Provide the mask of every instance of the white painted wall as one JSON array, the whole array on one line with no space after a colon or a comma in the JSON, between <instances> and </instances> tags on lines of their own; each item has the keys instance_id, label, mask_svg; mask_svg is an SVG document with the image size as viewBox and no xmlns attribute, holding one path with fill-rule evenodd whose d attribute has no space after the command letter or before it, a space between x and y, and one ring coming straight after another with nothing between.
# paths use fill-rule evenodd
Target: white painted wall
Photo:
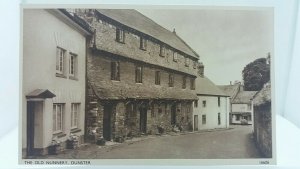
<instances>
[{"instance_id":1,"label":"white painted wall","mask_svg":"<svg viewBox=\"0 0 300 169\"><path fill-rule=\"evenodd\" d=\"M84 121L85 99L85 69L86 43L85 36L52 14L45 10L39 9L24 9L23 18L23 59L23 68L21 73L23 73L22 111L23 115L22 122L22 147L26 149L26 139L27 135L26 130L26 94L27 94L36 89L48 89L57 96L52 99L47 99L44 101L43 124L43 132L37 133L37 137L43 138L42 148L46 147L51 143L52 137L52 125L53 103L65 103L65 107L64 132L68 135L60 140L62 141L66 140L70 133L71 117L71 103L81 103L80 110L80 117L79 126L81 130L77 135L84 135ZM78 54L78 80L72 80L67 77L67 78L56 77L56 50L57 46L61 47L67 50L67 65L68 63L69 51Z\"/></svg>"},{"instance_id":2,"label":"white painted wall","mask_svg":"<svg viewBox=\"0 0 300 169\"><path fill-rule=\"evenodd\" d=\"M218 105L218 97L216 96L198 96L199 100L198 101L198 107L195 107L195 105L193 105L193 118L195 117L194 115L198 115L198 130L209 129L221 128L225 128L229 127L229 101L228 97L220 97L220 102L221 100L220 108ZM202 124L202 115L206 115L206 124ZM222 124L218 125L218 113L220 113L221 117L221 123ZM203 107L203 103L204 99L206 102L206 107ZM193 122L194 124L194 119Z\"/></svg>"}]
</instances>

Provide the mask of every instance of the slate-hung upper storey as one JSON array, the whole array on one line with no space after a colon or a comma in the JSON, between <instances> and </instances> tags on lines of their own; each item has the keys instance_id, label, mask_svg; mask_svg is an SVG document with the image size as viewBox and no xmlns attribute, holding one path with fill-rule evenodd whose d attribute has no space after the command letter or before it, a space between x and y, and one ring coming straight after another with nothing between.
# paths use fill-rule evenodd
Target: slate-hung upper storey
<instances>
[{"instance_id":1,"label":"slate-hung upper storey","mask_svg":"<svg viewBox=\"0 0 300 169\"><path fill-rule=\"evenodd\" d=\"M180 73L196 77L196 70L198 63L199 55L192 49L174 32L172 32L164 28L135 10L125 9L98 9L94 11L97 18L98 22L93 22L94 27L98 27L97 24L105 25L111 28L110 30L106 29L96 29L95 36L95 47L99 50L108 51L115 54L137 60L150 64L160 66L177 71ZM104 42L102 38L105 36L110 36ZM120 43L115 44L116 41Z\"/></svg>"}]
</instances>

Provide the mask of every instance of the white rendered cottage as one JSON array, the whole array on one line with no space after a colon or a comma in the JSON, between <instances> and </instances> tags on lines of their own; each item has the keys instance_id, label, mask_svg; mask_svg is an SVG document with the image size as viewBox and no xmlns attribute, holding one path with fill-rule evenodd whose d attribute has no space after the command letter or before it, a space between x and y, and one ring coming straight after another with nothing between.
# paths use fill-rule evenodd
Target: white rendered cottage
<instances>
[{"instance_id":1,"label":"white rendered cottage","mask_svg":"<svg viewBox=\"0 0 300 169\"><path fill-rule=\"evenodd\" d=\"M92 31L77 17L69 13L65 10L23 9L23 54L22 59L23 63L22 72L23 74L22 85L22 145L23 157L47 153L47 149L51 144L53 139L62 143L62 149L71 134L77 135L79 139L79 143L82 142L84 133L85 107L85 74L87 37L91 35Z\"/></svg>"}]
</instances>

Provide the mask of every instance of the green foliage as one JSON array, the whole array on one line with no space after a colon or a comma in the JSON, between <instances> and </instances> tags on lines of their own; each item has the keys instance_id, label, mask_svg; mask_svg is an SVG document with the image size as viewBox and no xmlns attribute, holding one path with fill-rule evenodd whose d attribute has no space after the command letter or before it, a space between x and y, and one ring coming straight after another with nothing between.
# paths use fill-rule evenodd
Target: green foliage
<instances>
[{"instance_id":1,"label":"green foliage","mask_svg":"<svg viewBox=\"0 0 300 169\"><path fill-rule=\"evenodd\" d=\"M244 89L247 91L258 91L262 89L264 84L270 80L270 65L266 63L266 58L259 58L245 66L244 70L242 71L244 83Z\"/></svg>"}]
</instances>

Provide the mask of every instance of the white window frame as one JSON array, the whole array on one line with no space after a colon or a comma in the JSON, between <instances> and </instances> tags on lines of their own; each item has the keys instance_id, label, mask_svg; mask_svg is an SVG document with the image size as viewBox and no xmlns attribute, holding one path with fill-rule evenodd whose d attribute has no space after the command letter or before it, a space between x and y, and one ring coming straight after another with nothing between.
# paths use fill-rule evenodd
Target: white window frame
<instances>
[{"instance_id":1,"label":"white window frame","mask_svg":"<svg viewBox=\"0 0 300 169\"><path fill-rule=\"evenodd\" d=\"M65 64L66 50L60 47L57 47L56 60L56 73L60 74L64 74Z\"/></svg>"},{"instance_id":2,"label":"white window frame","mask_svg":"<svg viewBox=\"0 0 300 169\"><path fill-rule=\"evenodd\" d=\"M147 39L144 38L140 36L140 49L145 50L147 49Z\"/></svg>"},{"instance_id":3,"label":"white window frame","mask_svg":"<svg viewBox=\"0 0 300 169\"><path fill-rule=\"evenodd\" d=\"M77 54L71 53L70 52L69 61L69 75L73 77L76 77L77 71Z\"/></svg>"},{"instance_id":4,"label":"white window frame","mask_svg":"<svg viewBox=\"0 0 300 169\"><path fill-rule=\"evenodd\" d=\"M58 133L63 132L64 127L64 123L65 105L64 103L54 103L53 106L53 133ZM60 119L60 123L62 124L59 124L59 117ZM58 116L59 111L60 113Z\"/></svg>"},{"instance_id":5,"label":"white window frame","mask_svg":"<svg viewBox=\"0 0 300 169\"><path fill-rule=\"evenodd\" d=\"M116 31L116 39L118 42L125 43L125 33L123 29L119 28L117 28Z\"/></svg>"},{"instance_id":6,"label":"white window frame","mask_svg":"<svg viewBox=\"0 0 300 169\"><path fill-rule=\"evenodd\" d=\"M164 57L165 55L165 50L166 50L164 45L160 45L160 56Z\"/></svg>"},{"instance_id":7,"label":"white window frame","mask_svg":"<svg viewBox=\"0 0 300 169\"><path fill-rule=\"evenodd\" d=\"M80 103L71 103L71 128L79 128L80 111Z\"/></svg>"}]
</instances>

